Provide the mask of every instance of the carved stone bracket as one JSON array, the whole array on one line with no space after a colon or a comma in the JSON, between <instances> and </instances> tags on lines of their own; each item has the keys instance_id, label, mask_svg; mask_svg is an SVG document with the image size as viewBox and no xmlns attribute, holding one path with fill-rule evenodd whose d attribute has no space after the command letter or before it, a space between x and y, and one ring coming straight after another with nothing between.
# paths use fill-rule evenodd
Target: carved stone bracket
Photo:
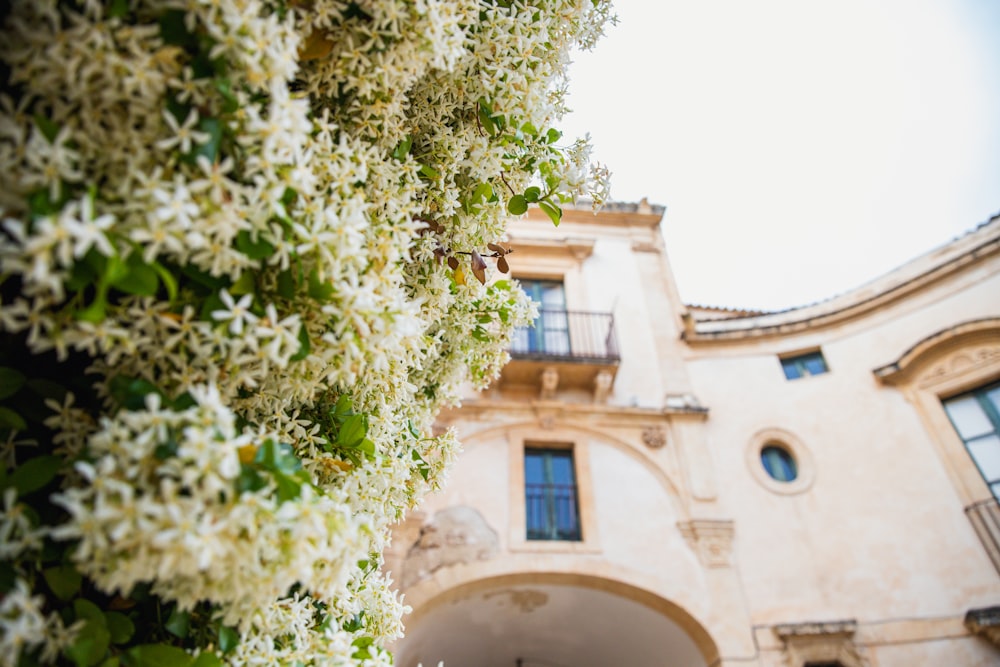
<instances>
[{"instance_id":1,"label":"carved stone bracket","mask_svg":"<svg viewBox=\"0 0 1000 667\"><path fill-rule=\"evenodd\" d=\"M713 568L730 567L732 563L732 543L734 535L734 523L729 520L717 520L695 519L690 521L678 523L678 528L690 547L698 556L703 565Z\"/></svg>"},{"instance_id":2,"label":"carved stone bracket","mask_svg":"<svg viewBox=\"0 0 1000 667\"><path fill-rule=\"evenodd\" d=\"M773 630L784 644L786 661L789 667L798 667L804 664L819 663L833 663L849 667L867 667L868 663L853 640L857 629L857 622L853 619L843 620L774 625Z\"/></svg>"},{"instance_id":3,"label":"carved stone bracket","mask_svg":"<svg viewBox=\"0 0 1000 667\"><path fill-rule=\"evenodd\" d=\"M964 621L965 626L974 634L978 635L986 639L996 646L1000 647L1000 606L993 606L993 607L974 609L969 610L966 615Z\"/></svg>"},{"instance_id":4,"label":"carved stone bracket","mask_svg":"<svg viewBox=\"0 0 1000 667\"><path fill-rule=\"evenodd\" d=\"M652 426L645 428L642 432L642 440L645 445L652 449L659 449L663 447L667 444L667 435L665 429L661 426Z\"/></svg>"},{"instance_id":5,"label":"carved stone bracket","mask_svg":"<svg viewBox=\"0 0 1000 667\"><path fill-rule=\"evenodd\" d=\"M611 372L605 370L599 372L594 379L594 402L598 404L602 404L606 402L611 392L614 378Z\"/></svg>"},{"instance_id":6,"label":"carved stone bracket","mask_svg":"<svg viewBox=\"0 0 1000 667\"><path fill-rule=\"evenodd\" d=\"M540 391L540 400L554 400L559 382L559 373L556 367L545 367L541 374Z\"/></svg>"}]
</instances>

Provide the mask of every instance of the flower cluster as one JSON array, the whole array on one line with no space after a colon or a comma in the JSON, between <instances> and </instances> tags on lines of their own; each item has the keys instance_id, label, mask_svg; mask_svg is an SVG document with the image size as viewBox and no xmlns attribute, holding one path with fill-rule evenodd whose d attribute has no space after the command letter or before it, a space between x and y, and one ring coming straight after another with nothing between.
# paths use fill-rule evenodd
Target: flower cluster
<instances>
[{"instance_id":1,"label":"flower cluster","mask_svg":"<svg viewBox=\"0 0 1000 667\"><path fill-rule=\"evenodd\" d=\"M607 171L589 167L587 144L560 145L565 66L572 48L591 45L610 16L607 2L587 0L13 0L2 14L0 114L0 449L3 508L0 548L0 642L7 657L97 665L110 656L126 665L198 655L199 664L388 664L383 645L400 634L404 607L379 567L389 528L428 491L442 484L459 447L452 434L427 436L438 409L456 400L464 382L483 387L500 371L513 328L531 322L531 305L513 281L498 279L486 262L510 219L537 205L558 224L562 204L583 196L599 203L607 194Z\"/></svg>"}]
</instances>

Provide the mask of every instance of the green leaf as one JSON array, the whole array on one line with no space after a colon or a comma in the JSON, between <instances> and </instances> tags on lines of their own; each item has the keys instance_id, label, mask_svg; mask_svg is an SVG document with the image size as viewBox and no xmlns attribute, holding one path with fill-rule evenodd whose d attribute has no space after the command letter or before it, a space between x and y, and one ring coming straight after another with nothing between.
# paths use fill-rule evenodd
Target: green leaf
<instances>
[{"instance_id":1,"label":"green leaf","mask_svg":"<svg viewBox=\"0 0 1000 667\"><path fill-rule=\"evenodd\" d=\"M365 438L357 445L357 449L369 456L372 457L375 455L375 445L373 441L369 438Z\"/></svg>"},{"instance_id":2,"label":"green leaf","mask_svg":"<svg viewBox=\"0 0 1000 667\"><path fill-rule=\"evenodd\" d=\"M108 384L111 397L121 406L132 411L145 409L145 395L152 393L162 394L157 387L147 380L121 375L117 375L110 380Z\"/></svg>"},{"instance_id":3,"label":"green leaf","mask_svg":"<svg viewBox=\"0 0 1000 667\"><path fill-rule=\"evenodd\" d=\"M94 621L105 627L107 625L103 613L97 605L83 598L77 598L74 602L73 607L77 619L85 619Z\"/></svg>"},{"instance_id":4,"label":"green leaf","mask_svg":"<svg viewBox=\"0 0 1000 667\"><path fill-rule=\"evenodd\" d=\"M334 293L335 289L334 285L328 280L321 280L317 271L313 270L309 276L308 294L313 299L324 302L328 301L330 297Z\"/></svg>"},{"instance_id":5,"label":"green leaf","mask_svg":"<svg viewBox=\"0 0 1000 667\"><path fill-rule=\"evenodd\" d=\"M196 49L198 45L197 36L189 31L185 23L185 12L181 10L167 10L160 18L160 33L163 41L167 44Z\"/></svg>"},{"instance_id":6,"label":"green leaf","mask_svg":"<svg viewBox=\"0 0 1000 667\"><path fill-rule=\"evenodd\" d=\"M409 135L403 138L392 152L392 157L397 160L403 160L410 151L412 144L412 139Z\"/></svg>"},{"instance_id":7,"label":"green leaf","mask_svg":"<svg viewBox=\"0 0 1000 667\"><path fill-rule=\"evenodd\" d=\"M558 226L561 220L562 214L562 209L556 205L546 200L539 201L539 206L548 216L555 226Z\"/></svg>"},{"instance_id":8,"label":"green leaf","mask_svg":"<svg viewBox=\"0 0 1000 667\"><path fill-rule=\"evenodd\" d=\"M37 127L42 133L49 143L52 143L58 135L61 128L59 125L47 117L40 114L35 114L33 118Z\"/></svg>"},{"instance_id":9,"label":"green leaf","mask_svg":"<svg viewBox=\"0 0 1000 667\"><path fill-rule=\"evenodd\" d=\"M167 621L164 625L165 629L172 634L181 639L186 638L189 632L190 624L190 613L175 608L171 613Z\"/></svg>"},{"instance_id":10,"label":"green leaf","mask_svg":"<svg viewBox=\"0 0 1000 667\"><path fill-rule=\"evenodd\" d=\"M488 183L480 183L475 188L470 202L471 206L476 207L482 205L484 202L495 201L495 194L492 186Z\"/></svg>"},{"instance_id":11,"label":"green leaf","mask_svg":"<svg viewBox=\"0 0 1000 667\"><path fill-rule=\"evenodd\" d=\"M222 124L218 119L210 117L202 117L199 121L198 126L200 131L207 133L209 137L208 141L192 149L193 155L196 156L201 155L205 157L211 162L215 162L218 158L223 128Z\"/></svg>"},{"instance_id":12,"label":"green leaf","mask_svg":"<svg viewBox=\"0 0 1000 667\"><path fill-rule=\"evenodd\" d=\"M202 651L197 657L191 665L191 667L222 667L224 663L222 661L218 656L211 652L207 651Z\"/></svg>"},{"instance_id":13,"label":"green leaf","mask_svg":"<svg viewBox=\"0 0 1000 667\"><path fill-rule=\"evenodd\" d=\"M68 601L75 597L80 589L82 581L82 576L72 564L63 564L47 568L43 572L43 576L49 588L60 600Z\"/></svg>"},{"instance_id":14,"label":"green leaf","mask_svg":"<svg viewBox=\"0 0 1000 667\"><path fill-rule=\"evenodd\" d=\"M554 128L550 128L546 134L547 143L551 144L557 141L562 137L562 133Z\"/></svg>"},{"instance_id":15,"label":"green leaf","mask_svg":"<svg viewBox=\"0 0 1000 667\"><path fill-rule=\"evenodd\" d=\"M78 667L92 667L102 661L106 656L110 642L110 634L102 619L92 618L87 619L85 624L80 628L73 643L64 649L64 654Z\"/></svg>"},{"instance_id":16,"label":"green leaf","mask_svg":"<svg viewBox=\"0 0 1000 667\"><path fill-rule=\"evenodd\" d=\"M154 261L150 266L153 268L160 280L164 285L167 291L169 301L172 302L176 300L178 293L178 284L176 278L168 269L158 262Z\"/></svg>"},{"instance_id":17,"label":"green leaf","mask_svg":"<svg viewBox=\"0 0 1000 667\"><path fill-rule=\"evenodd\" d=\"M112 0L108 12L108 18L122 18L126 16L128 12L128 0Z\"/></svg>"},{"instance_id":18,"label":"green leaf","mask_svg":"<svg viewBox=\"0 0 1000 667\"><path fill-rule=\"evenodd\" d=\"M528 207L526 199L524 195L513 195L507 203L507 211L514 215L520 215L526 212Z\"/></svg>"},{"instance_id":19,"label":"green leaf","mask_svg":"<svg viewBox=\"0 0 1000 667\"><path fill-rule=\"evenodd\" d=\"M26 384L28 389L39 396L62 403L64 400L68 391L65 387L49 380L38 378L33 378L28 380Z\"/></svg>"},{"instance_id":20,"label":"green leaf","mask_svg":"<svg viewBox=\"0 0 1000 667\"><path fill-rule=\"evenodd\" d=\"M106 317L106 307L107 305L105 293L103 291L98 293L94 301L86 308L77 311L74 315L76 319L93 323L101 323Z\"/></svg>"},{"instance_id":21,"label":"green leaf","mask_svg":"<svg viewBox=\"0 0 1000 667\"><path fill-rule=\"evenodd\" d=\"M218 645L221 651L225 654L229 653L240 643L240 637L238 633L235 629L225 626L220 626L218 633Z\"/></svg>"},{"instance_id":22,"label":"green leaf","mask_svg":"<svg viewBox=\"0 0 1000 667\"><path fill-rule=\"evenodd\" d=\"M292 361L299 361L305 359L311 351L311 343L309 337L307 328L304 324L300 324L298 339L300 346L297 352L289 358Z\"/></svg>"},{"instance_id":23,"label":"green leaf","mask_svg":"<svg viewBox=\"0 0 1000 667\"><path fill-rule=\"evenodd\" d=\"M408 419L407 425L409 432L414 438L419 440L421 438L421 434L412 419Z\"/></svg>"},{"instance_id":24,"label":"green leaf","mask_svg":"<svg viewBox=\"0 0 1000 667\"><path fill-rule=\"evenodd\" d=\"M144 644L130 648L123 656L130 667L190 667L194 661L193 657L180 648L163 644Z\"/></svg>"},{"instance_id":25,"label":"green leaf","mask_svg":"<svg viewBox=\"0 0 1000 667\"><path fill-rule=\"evenodd\" d=\"M114 611L110 611L105 614L107 625L112 643L117 644L123 644L128 642L134 634L135 630L135 625L129 617L119 612Z\"/></svg>"},{"instance_id":26,"label":"green leaf","mask_svg":"<svg viewBox=\"0 0 1000 667\"><path fill-rule=\"evenodd\" d=\"M278 274L277 279L277 293L284 298L290 300L294 298L296 290L296 284L293 273L291 269L287 269Z\"/></svg>"},{"instance_id":27,"label":"green leaf","mask_svg":"<svg viewBox=\"0 0 1000 667\"><path fill-rule=\"evenodd\" d=\"M62 463L62 459L57 456L41 456L30 459L15 469L7 478L6 486L15 488L19 496L23 496L45 487L54 479Z\"/></svg>"},{"instance_id":28,"label":"green leaf","mask_svg":"<svg viewBox=\"0 0 1000 667\"><path fill-rule=\"evenodd\" d=\"M437 170L430 166L425 164L421 164L419 171L421 175L429 179L435 179L440 177L440 174Z\"/></svg>"},{"instance_id":29,"label":"green leaf","mask_svg":"<svg viewBox=\"0 0 1000 667\"><path fill-rule=\"evenodd\" d=\"M207 296L202 304L199 314L199 318L203 321L214 323L215 319L212 317L212 313L219 310L226 310L226 307L217 293L212 293Z\"/></svg>"},{"instance_id":30,"label":"green leaf","mask_svg":"<svg viewBox=\"0 0 1000 667\"><path fill-rule=\"evenodd\" d=\"M237 479L236 484L237 491L240 493L257 491L264 487L267 483L265 479L253 466L245 464L241 464L240 473Z\"/></svg>"},{"instance_id":31,"label":"green leaf","mask_svg":"<svg viewBox=\"0 0 1000 667\"><path fill-rule=\"evenodd\" d=\"M339 424L343 424L347 417L355 414L353 410L351 401L348 395L344 394L339 397L334 407L332 414L335 421Z\"/></svg>"},{"instance_id":32,"label":"green leaf","mask_svg":"<svg viewBox=\"0 0 1000 667\"><path fill-rule=\"evenodd\" d=\"M245 270L244 271L229 290L232 295L237 296L256 293L256 283L254 275L251 271Z\"/></svg>"},{"instance_id":33,"label":"green leaf","mask_svg":"<svg viewBox=\"0 0 1000 667\"><path fill-rule=\"evenodd\" d=\"M366 415L355 414L350 416L345 419L337 435L337 445L341 447L352 448L356 448L366 437L368 428Z\"/></svg>"},{"instance_id":34,"label":"green leaf","mask_svg":"<svg viewBox=\"0 0 1000 667\"><path fill-rule=\"evenodd\" d=\"M114 272L109 281L112 286L125 293L146 296L155 296L159 286L159 280L157 272L154 268L144 262L141 254L137 252L132 252L124 263L124 270L120 273L113 267L109 273ZM118 262L112 261L108 266L117 266Z\"/></svg>"},{"instance_id":35,"label":"green leaf","mask_svg":"<svg viewBox=\"0 0 1000 667\"><path fill-rule=\"evenodd\" d=\"M243 230L236 236L236 246L238 250L249 258L255 260L259 260L269 257L274 254L275 250L274 246L258 234L256 241L248 230Z\"/></svg>"},{"instance_id":36,"label":"green leaf","mask_svg":"<svg viewBox=\"0 0 1000 667\"><path fill-rule=\"evenodd\" d=\"M535 186L533 186L526 189L524 195L526 201L530 203L536 203L539 201L541 194L541 189Z\"/></svg>"},{"instance_id":37,"label":"green leaf","mask_svg":"<svg viewBox=\"0 0 1000 667\"><path fill-rule=\"evenodd\" d=\"M27 380L23 373L13 368L7 367L0 367L0 399L4 399L18 392Z\"/></svg>"}]
</instances>

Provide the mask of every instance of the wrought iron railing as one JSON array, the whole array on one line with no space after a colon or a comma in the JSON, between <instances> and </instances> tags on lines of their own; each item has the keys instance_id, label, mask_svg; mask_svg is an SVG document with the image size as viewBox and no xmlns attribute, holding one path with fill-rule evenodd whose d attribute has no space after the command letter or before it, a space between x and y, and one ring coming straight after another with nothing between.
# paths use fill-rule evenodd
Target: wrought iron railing
<instances>
[{"instance_id":1,"label":"wrought iron railing","mask_svg":"<svg viewBox=\"0 0 1000 667\"><path fill-rule=\"evenodd\" d=\"M562 484L530 483L525 485L527 540L581 540L581 534L575 484Z\"/></svg>"},{"instance_id":2,"label":"wrought iron railing","mask_svg":"<svg viewBox=\"0 0 1000 667\"><path fill-rule=\"evenodd\" d=\"M573 311L553 309L541 309L533 327L516 330L510 352L514 358L535 359L557 359L606 362L620 360L614 326L613 314L605 312Z\"/></svg>"}]
</instances>

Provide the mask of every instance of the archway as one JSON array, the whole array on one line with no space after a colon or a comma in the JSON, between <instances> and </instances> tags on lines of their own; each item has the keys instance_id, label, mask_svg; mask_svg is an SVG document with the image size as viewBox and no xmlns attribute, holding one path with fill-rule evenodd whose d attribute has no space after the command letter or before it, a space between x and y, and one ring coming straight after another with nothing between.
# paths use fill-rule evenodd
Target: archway
<instances>
[{"instance_id":1,"label":"archway","mask_svg":"<svg viewBox=\"0 0 1000 667\"><path fill-rule=\"evenodd\" d=\"M717 661L718 649L704 628L680 607L648 591L610 579L566 573L531 573L492 577L456 586L427 601L408 619L406 637L396 647L396 664L400 667L436 667L442 660L445 667L606 667L610 665L628 665L632 667L705 667Z\"/></svg>"}]
</instances>

